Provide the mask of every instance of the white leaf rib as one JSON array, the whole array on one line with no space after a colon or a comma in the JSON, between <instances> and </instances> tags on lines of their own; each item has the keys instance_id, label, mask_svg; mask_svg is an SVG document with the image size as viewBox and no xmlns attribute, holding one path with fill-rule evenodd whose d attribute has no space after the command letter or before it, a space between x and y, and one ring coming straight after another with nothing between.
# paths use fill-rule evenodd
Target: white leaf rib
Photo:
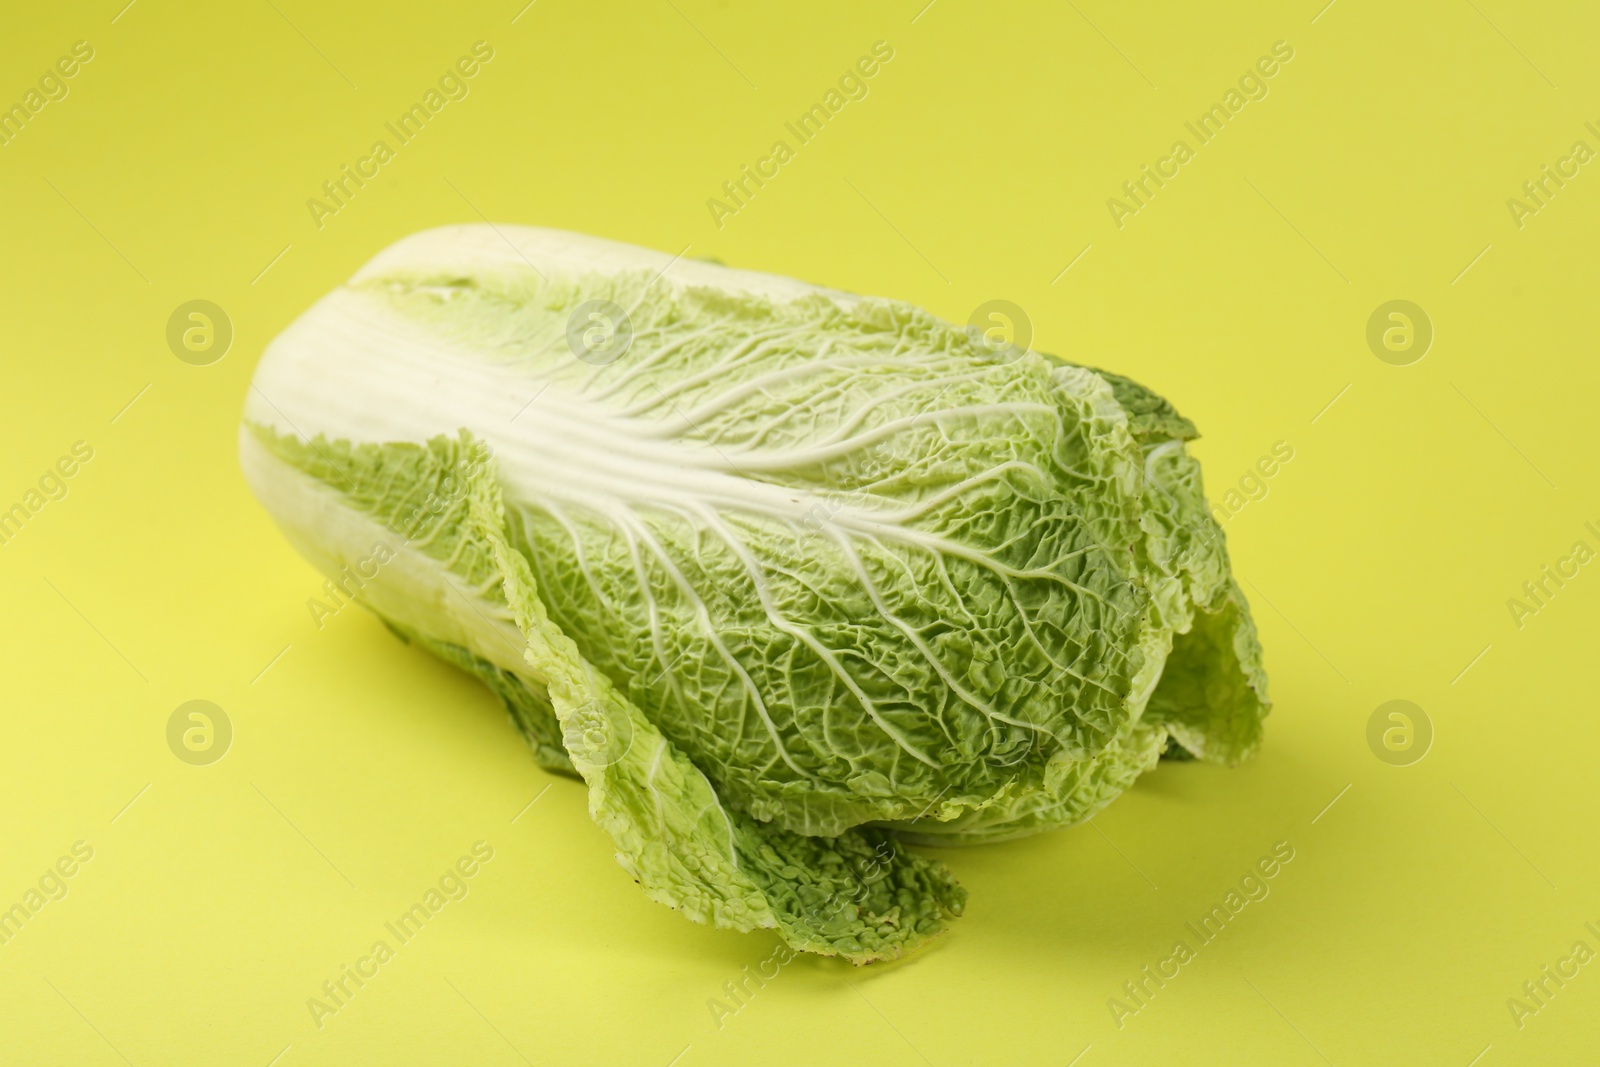
<instances>
[{"instance_id":1,"label":"white leaf rib","mask_svg":"<svg viewBox=\"0 0 1600 1067\"><path fill-rule=\"evenodd\" d=\"M948 689L988 719L1036 730L1034 725L1012 719L1000 713L970 690L952 675L916 631L890 609L848 539L838 537L840 546L858 579L881 616L905 636L940 677Z\"/></svg>"},{"instance_id":2,"label":"white leaf rib","mask_svg":"<svg viewBox=\"0 0 1600 1067\"><path fill-rule=\"evenodd\" d=\"M748 673L727 648L716 629L704 602L670 556L638 518L626 509L617 509L609 516L611 521L632 526L644 546L655 556L674 583L689 601L710 644L740 681L743 689L760 716L779 755L794 772L813 781L818 778L798 765L786 748L761 695Z\"/></svg>"},{"instance_id":3,"label":"white leaf rib","mask_svg":"<svg viewBox=\"0 0 1600 1067\"><path fill-rule=\"evenodd\" d=\"M629 363L603 389L584 389L589 398L597 402L605 402L623 391L657 367L678 351L704 337L725 330L725 325L719 322L713 322L698 330L653 350L647 356ZM603 376L606 367L596 367L589 380L593 382ZM643 335L636 332L633 343L639 344ZM653 329L647 333L656 333L661 331ZM622 414L627 415L629 410L624 409Z\"/></svg>"},{"instance_id":4,"label":"white leaf rib","mask_svg":"<svg viewBox=\"0 0 1600 1067\"><path fill-rule=\"evenodd\" d=\"M833 651L821 643L808 630L788 621L772 602L761 565L735 535L709 509L701 509L701 518L720 534L741 561L756 587L758 598L774 626L803 643L827 665L831 673L846 686L878 728L911 756L936 769L941 766L938 762L915 748L903 735L901 731L883 718L870 698L839 663Z\"/></svg>"},{"instance_id":5,"label":"white leaf rib","mask_svg":"<svg viewBox=\"0 0 1600 1067\"><path fill-rule=\"evenodd\" d=\"M935 386L944 385L933 397L941 396L951 385L979 380L983 375L981 370L973 369L964 374L942 377L917 378L903 385L876 393L857 406L849 418L840 424L829 437L818 439L817 445L830 445L847 438L873 412L894 400L899 400L918 393L923 393ZM871 359L868 366L893 366L893 361L879 356ZM928 413L920 412L910 420L913 424ZM845 391L840 387L836 387L841 392Z\"/></svg>"},{"instance_id":6,"label":"white leaf rib","mask_svg":"<svg viewBox=\"0 0 1600 1067\"><path fill-rule=\"evenodd\" d=\"M735 333L727 323L719 321L678 341L663 347L640 361L621 377L619 385L642 378L644 372L657 366L668 356L680 350L692 340L710 334L728 334L742 339L742 343L728 348L712 365L690 374L675 378L666 388L651 386L663 398L669 400L723 377L746 356L763 349L764 344L797 334L795 328L787 326L748 334ZM658 402L622 408L618 413L625 418L637 418L659 406ZM602 399L615 394L616 388L602 394Z\"/></svg>"},{"instance_id":7,"label":"white leaf rib","mask_svg":"<svg viewBox=\"0 0 1600 1067\"><path fill-rule=\"evenodd\" d=\"M991 404L969 405L903 417L880 424L860 434L828 444L776 453L747 452L733 449L727 456L738 470L767 473L807 468L864 449L923 423L932 423L943 435L945 420L957 417L979 419L994 413L1019 414L1024 410L1047 411L1049 407L1041 403L1025 405L997 405Z\"/></svg>"},{"instance_id":8,"label":"white leaf rib","mask_svg":"<svg viewBox=\"0 0 1600 1067\"><path fill-rule=\"evenodd\" d=\"M773 386L822 374L829 371L846 371L857 368L881 367L885 363L881 357L870 355L830 359L819 353L817 357L798 360L792 365L736 382L733 386L702 401L685 413L685 421L695 425L707 420L754 396L760 395ZM664 395L675 396L692 392L692 388L663 390ZM715 376L708 376L706 381L715 380Z\"/></svg>"},{"instance_id":9,"label":"white leaf rib","mask_svg":"<svg viewBox=\"0 0 1600 1067\"><path fill-rule=\"evenodd\" d=\"M652 592L649 577L639 553L637 540L631 529L624 527L620 529L627 541L634 573L647 608L647 618L650 630L652 648L656 661L660 666L660 676L665 680L672 695L684 709L689 705L680 687L677 676L672 670L673 662L668 660L661 625L659 606Z\"/></svg>"},{"instance_id":10,"label":"white leaf rib","mask_svg":"<svg viewBox=\"0 0 1600 1067\"><path fill-rule=\"evenodd\" d=\"M590 568L582 537L567 517L563 508L553 502L548 505L546 512L566 533L572 542L574 555L580 572L596 602L606 611L614 615L618 614L617 608L611 599L601 588Z\"/></svg>"}]
</instances>

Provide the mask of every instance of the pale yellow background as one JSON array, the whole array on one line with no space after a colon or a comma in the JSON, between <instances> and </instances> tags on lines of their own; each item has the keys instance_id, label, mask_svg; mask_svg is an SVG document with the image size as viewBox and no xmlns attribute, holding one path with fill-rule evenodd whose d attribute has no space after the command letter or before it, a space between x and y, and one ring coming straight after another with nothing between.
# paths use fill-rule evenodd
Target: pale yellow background
<instances>
[{"instance_id":1,"label":"pale yellow background","mask_svg":"<svg viewBox=\"0 0 1600 1067\"><path fill-rule=\"evenodd\" d=\"M1591 163L1519 231L1505 201L1600 122L1595 15L1581 6L1471 2L1187 5L906 3L763 6L701 0L577 3L427 4L106 3L9 6L0 35L0 100L9 104L79 38L97 55L0 156L0 506L10 506L78 439L96 456L0 553L0 906L10 906L78 839L95 858L0 953L0 1059L9 1064L801 1064L1435 1064L1592 1063L1600 1013L1600 965L1590 964L1519 1031L1505 1002L1600 920L1595 696L1600 564L1591 564L1519 630L1505 603L1599 521L1595 325L1600 163ZM290 550L242 484L233 444L241 403L261 348L298 313L393 239L479 217L560 227L915 302L957 321L993 297L1027 309L1040 349L1125 372L1157 388L1197 422L1213 500L1281 440L1296 456L1226 528L1263 635L1276 705L1259 759L1239 769L1164 765L1088 827L948 856L972 896L968 916L926 953L863 971L817 958L793 963L718 1030L706 1003L777 942L702 928L643 898L586 815L583 787L538 771L487 692L348 609L317 630L305 606L322 580ZM496 849L463 902L452 904L320 1030L305 1003L476 840ZM317 230L304 203L480 38L495 59L345 210ZM1105 1002L1280 839L1297 856L1220 937L1119 1031ZM896 50L869 89L720 230L704 204L880 38ZM1104 203L1280 39L1296 55L1211 145L1120 231ZM1368 314L1393 297L1420 303L1437 329L1427 358L1406 368L1380 363L1363 340ZM181 364L163 340L168 314L195 297L222 304L237 329L231 351L212 367ZM180 763L164 741L172 709L195 697L221 704L237 731L230 752L208 768ZM1364 740L1372 709L1398 697L1425 708L1437 737L1420 764L1385 766Z\"/></svg>"}]
</instances>

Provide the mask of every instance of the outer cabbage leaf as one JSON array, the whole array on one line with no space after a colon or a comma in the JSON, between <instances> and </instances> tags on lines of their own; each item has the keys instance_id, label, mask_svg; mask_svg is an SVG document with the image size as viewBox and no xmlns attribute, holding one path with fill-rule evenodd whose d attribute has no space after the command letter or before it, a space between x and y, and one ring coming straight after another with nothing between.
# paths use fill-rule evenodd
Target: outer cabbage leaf
<instances>
[{"instance_id":1,"label":"outer cabbage leaf","mask_svg":"<svg viewBox=\"0 0 1600 1067\"><path fill-rule=\"evenodd\" d=\"M1145 457L1137 570L1150 594L1140 638L1147 667L1134 681L1129 695L1133 713L1111 746L1085 761L1052 757L1043 786L947 821L928 819L887 823L912 840L936 844L971 844L1008 839L1087 820L1117 797L1163 756L1233 763L1252 755L1259 742L1262 721L1269 708L1259 646L1247 603L1231 577L1224 536L1205 504L1199 464L1182 447L1198 433L1169 403L1127 378L1096 370L1109 384Z\"/></svg>"},{"instance_id":2,"label":"outer cabbage leaf","mask_svg":"<svg viewBox=\"0 0 1600 1067\"><path fill-rule=\"evenodd\" d=\"M1260 741L1262 722L1270 706L1259 644L1248 604L1232 576L1224 535L1205 503L1199 464L1174 440L1147 447L1145 506L1140 520L1146 533L1143 544L1152 610L1175 635L1162 675L1145 711L1146 720L1164 725L1185 753L1210 761L1233 764L1253 754Z\"/></svg>"}]
</instances>

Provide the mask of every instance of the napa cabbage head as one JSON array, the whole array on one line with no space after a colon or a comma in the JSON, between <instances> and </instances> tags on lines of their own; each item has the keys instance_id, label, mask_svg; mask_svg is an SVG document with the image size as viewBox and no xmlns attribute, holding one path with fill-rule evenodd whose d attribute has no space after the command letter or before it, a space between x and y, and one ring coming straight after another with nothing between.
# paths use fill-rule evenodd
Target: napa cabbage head
<instances>
[{"instance_id":1,"label":"napa cabbage head","mask_svg":"<svg viewBox=\"0 0 1600 1067\"><path fill-rule=\"evenodd\" d=\"M1072 824L1096 813L1165 755L1232 763L1254 751L1268 703L1255 632L1186 444L1196 430L1160 397L1122 376L1006 348L899 301L861 297L557 231L486 225L429 230L392 246L294 322L267 348L248 396L239 445L248 482L292 543L326 574L360 572L360 600L401 637L478 676L500 698L542 765L586 782L591 813L646 894L698 920L736 929L773 928L793 947L863 961L892 957L945 927L966 901L946 866L905 845L987 842Z\"/></svg>"}]
</instances>

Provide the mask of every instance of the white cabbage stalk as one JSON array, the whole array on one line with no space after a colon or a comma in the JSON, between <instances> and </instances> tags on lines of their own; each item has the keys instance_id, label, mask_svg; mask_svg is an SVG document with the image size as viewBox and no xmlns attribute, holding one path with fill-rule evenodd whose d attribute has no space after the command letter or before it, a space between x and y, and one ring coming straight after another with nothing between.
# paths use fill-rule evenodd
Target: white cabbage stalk
<instances>
[{"instance_id":1,"label":"white cabbage stalk","mask_svg":"<svg viewBox=\"0 0 1600 1067\"><path fill-rule=\"evenodd\" d=\"M391 246L298 319L266 349L246 404L240 455L250 485L296 548L325 573L359 583L359 599L402 637L477 675L500 697L542 766L581 777L622 864L652 898L720 927L773 927L794 947L864 962L898 955L959 915L966 897L943 864L902 846L1000 840L1087 819L1166 755L1232 763L1254 751L1268 706L1255 633L1185 443L1196 431L1160 397L1120 376L1008 349L911 307L557 231L472 225L426 231Z\"/></svg>"}]
</instances>

